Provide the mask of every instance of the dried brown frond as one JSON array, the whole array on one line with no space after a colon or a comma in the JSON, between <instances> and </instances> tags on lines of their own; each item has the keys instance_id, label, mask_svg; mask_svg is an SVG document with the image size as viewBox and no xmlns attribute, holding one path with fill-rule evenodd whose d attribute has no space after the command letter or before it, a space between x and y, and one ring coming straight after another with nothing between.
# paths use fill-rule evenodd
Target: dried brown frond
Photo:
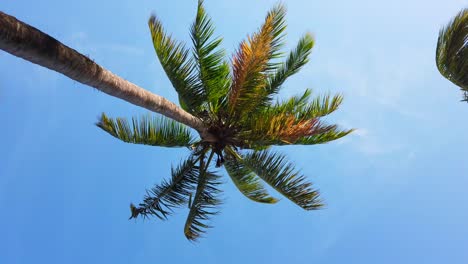
<instances>
[{"instance_id":1,"label":"dried brown frond","mask_svg":"<svg viewBox=\"0 0 468 264\"><path fill-rule=\"evenodd\" d=\"M270 130L269 133L272 138L276 138L283 142L290 144L294 143L298 140L302 138L312 136L330 130L332 126L322 126L322 125L317 118L311 119L302 120L298 119L294 116L288 116L284 119L280 118L277 122L286 122L281 125L282 129L278 131ZM276 120L273 121L276 123Z\"/></svg>"},{"instance_id":2,"label":"dried brown frond","mask_svg":"<svg viewBox=\"0 0 468 264\"><path fill-rule=\"evenodd\" d=\"M326 132L334 128L334 126L323 125L318 118L304 119L299 118L292 113L282 113L274 115L269 115L267 114L253 118L249 126L248 133L244 136L251 142L256 145L260 145L269 144L273 145L278 144L293 144L297 141L303 138Z\"/></svg>"},{"instance_id":3,"label":"dried brown frond","mask_svg":"<svg viewBox=\"0 0 468 264\"><path fill-rule=\"evenodd\" d=\"M229 109L231 113L242 104L243 111L249 108L249 101L251 106L257 103L255 99L264 95L264 90L266 83L266 77L265 72L268 68L268 63L272 55L272 42L275 36L274 35L275 30L274 25L275 18L273 13L267 16L263 25L258 33L255 33L245 41L241 42L240 47L232 59L233 71L233 80L229 96Z\"/></svg>"}]
</instances>

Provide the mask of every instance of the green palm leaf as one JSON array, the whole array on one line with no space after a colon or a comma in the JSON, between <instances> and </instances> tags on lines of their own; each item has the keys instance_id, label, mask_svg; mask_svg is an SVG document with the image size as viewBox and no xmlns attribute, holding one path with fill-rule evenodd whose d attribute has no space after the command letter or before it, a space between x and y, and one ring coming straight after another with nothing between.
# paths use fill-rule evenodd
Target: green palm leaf
<instances>
[{"instance_id":1,"label":"green palm leaf","mask_svg":"<svg viewBox=\"0 0 468 264\"><path fill-rule=\"evenodd\" d=\"M354 130L355 129L344 130L340 130L335 126L333 126L333 128L325 132L310 136L301 138L293 143L295 145L309 145L322 144L339 139L353 132ZM277 142L279 143L275 145L287 145L283 142Z\"/></svg>"},{"instance_id":2,"label":"green palm leaf","mask_svg":"<svg viewBox=\"0 0 468 264\"><path fill-rule=\"evenodd\" d=\"M256 202L265 203L276 203L278 200L270 196L265 188L256 174L242 163L237 161L235 157L231 157L231 158L225 161L224 165L227 172L233 182L242 194L243 194L248 198Z\"/></svg>"},{"instance_id":3,"label":"green palm leaf","mask_svg":"<svg viewBox=\"0 0 468 264\"><path fill-rule=\"evenodd\" d=\"M167 219L167 216L171 214L174 207L180 207L187 204L191 193L195 190L199 173L199 168L196 164L196 160L192 157L191 157L184 161L175 169L171 169L172 178L168 181L164 180L161 184L155 186L148 192L144 199L143 203L139 204L139 207L132 207L132 214L131 218L135 218L139 215L146 217L153 215L163 220Z\"/></svg>"},{"instance_id":4,"label":"green palm leaf","mask_svg":"<svg viewBox=\"0 0 468 264\"><path fill-rule=\"evenodd\" d=\"M163 117L156 117L144 116L140 118L132 118L132 122L130 125L126 118L118 118L114 119L108 117L103 113L96 125L111 135L127 143L141 144L154 146L171 147L187 147L191 145L194 140L190 132L189 128L171 119Z\"/></svg>"},{"instance_id":5,"label":"green palm leaf","mask_svg":"<svg viewBox=\"0 0 468 264\"><path fill-rule=\"evenodd\" d=\"M273 95L278 93L281 86L286 80L289 77L293 75L299 71L309 60L308 58L311 52L314 45L314 38L309 34L305 34L299 41L295 49L290 52L285 62L279 65L278 69L274 73L269 76L267 84L266 89L268 95L266 98L267 100L271 100Z\"/></svg>"},{"instance_id":6,"label":"green palm leaf","mask_svg":"<svg viewBox=\"0 0 468 264\"><path fill-rule=\"evenodd\" d=\"M203 89L197 81L196 75L194 71L194 63L189 57L189 51L185 48L183 44L176 41L164 31L162 24L154 15L150 17L148 22L152 37L153 44L157 55L161 64L173 86L179 95L180 106L191 113L196 114L200 112L202 104L206 102L206 95Z\"/></svg>"},{"instance_id":7,"label":"green palm leaf","mask_svg":"<svg viewBox=\"0 0 468 264\"><path fill-rule=\"evenodd\" d=\"M283 102L277 102L272 106L266 109L277 113L295 113L298 109L302 109L306 106L309 101L310 97L312 93L312 90L308 89L307 88L301 96L293 96L287 100Z\"/></svg>"},{"instance_id":8,"label":"green palm leaf","mask_svg":"<svg viewBox=\"0 0 468 264\"><path fill-rule=\"evenodd\" d=\"M212 227L207 223L211 216L215 215L219 212L215 208L221 204L221 201L218 195L222 192L217 188L220 183L219 176L207 170L209 166L214 153L212 152L206 164L204 164L203 156L200 161L200 172L198 179L196 191L190 207L190 211L187 218L184 229L185 236L190 240L196 240L207 231L205 229Z\"/></svg>"},{"instance_id":9,"label":"green palm leaf","mask_svg":"<svg viewBox=\"0 0 468 264\"><path fill-rule=\"evenodd\" d=\"M343 95L333 95L335 96L328 95L323 96L318 96L313 99L312 102L301 107L294 109L297 110L296 115L300 118L316 118L325 116L330 114L337 110L341 104L343 100Z\"/></svg>"},{"instance_id":10,"label":"green palm leaf","mask_svg":"<svg viewBox=\"0 0 468 264\"><path fill-rule=\"evenodd\" d=\"M266 151L259 151L255 152L252 152L244 156L242 163L256 173L256 174L280 193L299 206L306 210L313 210L318 209L323 206L319 199L319 191L312 189L312 184L307 182L304 176L295 171L294 167L291 163L287 162L284 156L279 154Z\"/></svg>"},{"instance_id":11,"label":"green palm leaf","mask_svg":"<svg viewBox=\"0 0 468 264\"><path fill-rule=\"evenodd\" d=\"M306 89L303 95L299 96L294 96L283 102L277 102L273 105L259 112L262 114L266 112L268 113L281 114L293 114L299 119L309 119L322 117L332 113L337 110L343 101L343 96L338 94L333 96L329 95L321 96L317 96L310 102L310 98L312 94L312 90Z\"/></svg>"},{"instance_id":12,"label":"green palm leaf","mask_svg":"<svg viewBox=\"0 0 468 264\"><path fill-rule=\"evenodd\" d=\"M191 36L194 47L193 52L198 69L198 77L202 84L213 112L217 112L220 100L226 96L230 83L230 71L229 64L224 61L225 51L218 48L222 41L222 38L213 38L214 31L214 27L203 6L203 1L199 0L197 15L194 23L191 28Z\"/></svg>"},{"instance_id":13,"label":"green palm leaf","mask_svg":"<svg viewBox=\"0 0 468 264\"><path fill-rule=\"evenodd\" d=\"M278 4L269 11L267 15L267 20L270 16L272 19L272 25L270 47L269 56L269 60L271 60L280 57L282 54L279 49L284 45L284 41L286 26L285 18L286 14L286 9L284 5ZM271 67L275 67L277 65L273 63L268 65Z\"/></svg>"},{"instance_id":14,"label":"green palm leaf","mask_svg":"<svg viewBox=\"0 0 468 264\"><path fill-rule=\"evenodd\" d=\"M442 75L453 83L461 88L465 93L464 101L468 101L468 9L465 8L457 14L457 15L446 27L442 28L439 34L436 52L436 62L438 69Z\"/></svg>"}]
</instances>

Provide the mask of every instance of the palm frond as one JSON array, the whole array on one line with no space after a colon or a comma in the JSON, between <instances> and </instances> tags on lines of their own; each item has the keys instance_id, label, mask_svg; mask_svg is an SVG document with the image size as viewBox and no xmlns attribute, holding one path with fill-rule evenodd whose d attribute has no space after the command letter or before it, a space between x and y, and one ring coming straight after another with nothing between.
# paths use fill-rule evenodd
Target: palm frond
<instances>
[{"instance_id":1,"label":"palm frond","mask_svg":"<svg viewBox=\"0 0 468 264\"><path fill-rule=\"evenodd\" d=\"M293 96L284 102L280 103L279 101L272 107L270 108L274 109L278 109L276 111L280 113L283 112L287 112L291 113L297 110L297 109L301 109L307 105L312 94L312 90L308 89L307 88L301 96Z\"/></svg>"},{"instance_id":2,"label":"palm frond","mask_svg":"<svg viewBox=\"0 0 468 264\"><path fill-rule=\"evenodd\" d=\"M292 114L297 113L299 109L300 110L307 106L308 103L312 92L310 89L306 89L302 95L300 96L293 96L286 100L282 102L278 101L274 104L270 105L259 111L256 112L258 113L262 113L266 112L270 113L279 114L283 113Z\"/></svg>"},{"instance_id":3,"label":"palm frond","mask_svg":"<svg viewBox=\"0 0 468 264\"><path fill-rule=\"evenodd\" d=\"M234 157L231 157L224 162L224 166L228 174L237 188L243 194L248 198L256 202L272 204L277 202L277 199L269 195L267 191L264 187L257 175L251 170L239 161Z\"/></svg>"},{"instance_id":4,"label":"palm frond","mask_svg":"<svg viewBox=\"0 0 468 264\"><path fill-rule=\"evenodd\" d=\"M192 136L188 127L173 120L165 117L160 117L156 116L152 117L148 115L137 118L132 118L131 124L124 118L110 118L103 113L96 124L99 127L111 135L127 143L141 144L154 146L171 147L188 147L194 142L194 138Z\"/></svg>"},{"instance_id":5,"label":"palm frond","mask_svg":"<svg viewBox=\"0 0 468 264\"><path fill-rule=\"evenodd\" d=\"M339 94L333 96L329 95L319 96L315 97L310 103L305 105L301 107L296 108L297 112L296 114L298 118L316 118L325 116L332 113L337 110L343 101L343 96Z\"/></svg>"},{"instance_id":6,"label":"palm frond","mask_svg":"<svg viewBox=\"0 0 468 264\"><path fill-rule=\"evenodd\" d=\"M172 84L179 96L180 105L187 111L191 113L196 114L200 111L200 107L206 102L206 95L202 87L198 84L194 68L194 62L189 56L189 52L182 43L178 42L175 40L165 32L161 22L153 15L150 18L148 22L152 37L153 44L157 55L162 66Z\"/></svg>"},{"instance_id":7,"label":"palm frond","mask_svg":"<svg viewBox=\"0 0 468 264\"><path fill-rule=\"evenodd\" d=\"M355 129L344 130L340 130L336 127L338 126L333 126L333 129L328 130L328 131L310 136L304 137L297 140L292 144L297 145L309 145L322 144L339 139L353 132L354 130ZM278 142L278 143L274 145L288 145L284 142Z\"/></svg>"},{"instance_id":8,"label":"palm frond","mask_svg":"<svg viewBox=\"0 0 468 264\"><path fill-rule=\"evenodd\" d=\"M302 138L324 133L335 128L333 126L324 124L317 118L300 118L293 112L276 112L277 109L267 111L263 111L250 116L250 119L243 122L244 130L240 133L240 137L244 140L246 147L256 149L262 146L276 145L293 144L298 140Z\"/></svg>"},{"instance_id":9,"label":"palm frond","mask_svg":"<svg viewBox=\"0 0 468 264\"><path fill-rule=\"evenodd\" d=\"M282 55L280 51L281 48L284 44L284 39L286 27L285 17L286 15L286 10L285 5L279 4L274 7L267 13L266 20L272 19L270 20L272 21L271 26L272 28L270 33L271 37L270 46L270 51L269 60L274 59L279 57ZM270 64L270 66L274 66L274 64Z\"/></svg>"},{"instance_id":10,"label":"palm frond","mask_svg":"<svg viewBox=\"0 0 468 264\"><path fill-rule=\"evenodd\" d=\"M332 97L329 95L316 97L309 103L312 92L308 89L300 96L293 96L287 100L262 109L254 113L250 113L249 118L242 120L243 130L240 136L246 141L246 145L253 149L257 149L262 146L275 145L295 144L300 140L309 139L328 132L336 130L336 125L327 125L320 121L320 118L333 112L338 108L344 98L340 95L336 95Z\"/></svg>"},{"instance_id":11,"label":"palm frond","mask_svg":"<svg viewBox=\"0 0 468 264\"><path fill-rule=\"evenodd\" d=\"M468 101L468 9L466 8L457 14L457 15L446 27L442 28L439 34L436 52L436 62L438 69L442 75L453 83L461 88L465 93L464 101Z\"/></svg>"},{"instance_id":12,"label":"palm frond","mask_svg":"<svg viewBox=\"0 0 468 264\"><path fill-rule=\"evenodd\" d=\"M240 47L232 59L233 75L233 79L229 94L228 106L230 114L237 113L248 113L249 110L261 103L266 95L265 87L267 83L266 73L273 69L275 65L270 63L270 60L280 56L279 49L281 47L285 25L284 21L285 9L283 6L279 5L269 12L259 32L254 34L245 41L241 42ZM242 111L235 111L238 110L242 109Z\"/></svg>"},{"instance_id":13,"label":"palm frond","mask_svg":"<svg viewBox=\"0 0 468 264\"><path fill-rule=\"evenodd\" d=\"M152 215L164 220L172 213L173 208L182 206L187 204L191 193L195 190L199 173L199 167L195 165L197 160L192 157L190 157L181 163L176 169L172 168L172 177L169 181L163 180L161 184L154 186L149 192L148 190L143 202L144 203L140 203L138 207L132 206L132 214L131 218L135 218L139 215L146 217Z\"/></svg>"},{"instance_id":14,"label":"palm frond","mask_svg":"<svg viewBox=\"0 0 468 264\"><path fill-rule=\"evenodd\" d=\"M261 178L280 193L299 206L306 210L312 210L319 209L322 205L319 199L319 192L312 188L312 184L307 182L305 177L295 170L293 165L285 160L287 159L282 155L267 151L250 152L244 156L242 163L257 174Z\"/></svg>"},{"instance_id":15,"label":"palm frond","mask_svg":"<svg viewBox=\"0 0 468 264\"><path fill-rule=\"evenodd\" d=\"M279 114L282 113L294 114L298 119L309 119L322 117L332 113L337 110L343 101L343 96L339 94L332 96L331 95L317 96L311 101L309 100L312 94L312 90L306 89L302 96L293 96L287 100L283 102L278 102L262 111L271 112Z\"/></svg>"},{"instance_id":16,"label":"palm frond","mask_svg":"<svg viewBox=\"0 0 468 264\"><path fill-rule=\"evenodd\" d=\"M270 75L267 82L266 89L268 95L265 99L271 100L273 95L278 93L281 86L286 80L289 77L293 75L299 71L309 60L308 59L314 45L314 39L312 35L306 33L299 41L295 49L290 52L285 62L282 63L274 73Z\"/></svg>"},{"instance_id":17,"label":"palm frond","mask_svg":"<svg viewBox=\"0 0 468 264\"><path fill-rule=\"evenodd\" d=\"M220 185L219 176L214 173L207 170L209 166L214 153L213 151L205 165L203 158L200 161L200 172L198 178L197 186L196 190L185 225L184 230L185 235L188 239L193 241L198 239L201 235L205 233L207 228L212 227L207 223L211 216L215 215L219 212L215 209L222 203L218 195L222 192L218 189L218 185Z\"/></svg>"},{"instance_id":18,"label":"palm frond","mask_svg":"<svg viewBox=\"0 0 468 264\"><path fill-rule=\"evenodd\" d=\"M203 1L199 0L196 19L191 28L191 36L194 47L193 52L196 63L198 67L198 77L202 84L213 112L216 112L221 99L226 96L230 83L230 71L229 64L224 61L225 51L218 48L222 41L222 38L213 38L214 31L214 27L210 19L206 13L203 5Z\"/></svg>"}]
</instances>

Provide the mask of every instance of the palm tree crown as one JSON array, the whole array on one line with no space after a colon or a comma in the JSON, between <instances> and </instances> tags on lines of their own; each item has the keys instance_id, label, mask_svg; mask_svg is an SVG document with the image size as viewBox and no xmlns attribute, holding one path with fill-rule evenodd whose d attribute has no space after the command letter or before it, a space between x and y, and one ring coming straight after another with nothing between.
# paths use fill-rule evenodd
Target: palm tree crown
<instances>
[{"instance_id":1,"label":"palm tree crown","mask_svg":"<svg viewBox=\"0 0 468 264\"><path fill-rule=\"evenodd\" d=\"M309 145L325 143L348 135L353 130L341 130L335 125L325 125L320 118L335 111L342 102L342 95L312 97L311 91L307 90L302 94L280 102L274 98L287 78L296 73L307 63L314 41L311 35L305 34L283 62L277 62L283 55L280 51L283 41L285 29L285 7L279 5L270 10L258 31L242 42L230 61L226 61L224 51L220 49L221 39L213 37L214 27L203 6L203 1L199 1L196 18L190 31L194 49L189 50L165 31L160 21L154 15L148 20L155 50L163 68L179 96L179 102L182 108L203 121L215 140L207 141L194 137L188 127L169 119L161 117L151 117L133 118L131 122L123 118L112 119L103 113L97 125L113 136L125 142L167 147L187 147L191 153L180 165L172 169L172 177L149 190L142 203L137 206L131 205L131 218L154 216L165 220L175 207L188 206L190 210L184 229L185 236L192 241L198 239L209 226L209 218L217 212L217 207L220 203L220 177L213 167L224 167L238 190L251 200L262 203L276 203L277 199L271 196L264 187L264 182L297 205L307 210L319 209L322 205L318 193L282 154L267 149L273 145Z\"/></svg>"},{"instance_id":2,"label":"palm tree crown","mask_svg":"<svg viewBox=\"0 0 468 264\"><path fill-rule=\"evenodd\" d=\"M459 12L451 22L445 27L441 29L439 34L436 52L436 62L438 69L442 75L456 85L459 86L464 93L464 97L463 101L468 101L468 9L466 8Z\"/></svg>"}]
</instances>

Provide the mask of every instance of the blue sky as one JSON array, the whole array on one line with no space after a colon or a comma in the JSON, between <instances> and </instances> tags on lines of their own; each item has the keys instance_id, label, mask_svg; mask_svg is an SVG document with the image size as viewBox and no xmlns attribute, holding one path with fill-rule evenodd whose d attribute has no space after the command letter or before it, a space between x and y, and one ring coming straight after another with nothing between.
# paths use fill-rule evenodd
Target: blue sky
<instances>
[{"instance_id":1,"label":"blue sky","mask_svg":"<svg viewBox=\"0 0 468 264\"><path fill-rule=\"evenodd\" d=\"M243 197L225 176L223 213L213 219L214 229L209 230L207 237L195 244L188 242L183 235L183 226L188 209L181 209L168 221L129 221L129 202L140 202L146 189L168 177L172 166L187 154L187 150L149 147L122 143L101 131L93 125L100 113L105 112L112 116L132 116L146 111L80 84L60 75L0 51L0 114L3 118L0 141L0 263L361 263L466 263L468 238L468 196L465 189L468 184L468 122L468 104L459 102L461 94L455 86L438 74L434 61L437 33L457 12L468 5L466 0L328 1L286 1L288 26L287 48L292 47L304 32L312 32L317 40L309 65L286 83L282 96L294 95L309 87L320 93L339 92L345 95L345 103L329 120L359 129L347 138L325 145L305 147L284 147L280 148L321 191L327 207L322 211L306 212L284 199L276 205L255 204ZM177 39L189 41L189 27L195 15L196 1L122 1L100 1L16 0L0 2L0 9L44 31L81 52L115 73L149 90L175 101L176 97L155 56L146 23L150 13L155 12ZM276 1L222 1L206 0L206 7L217 27L217 34L224 36L223 45L230 55L244 37L258 28L268 10Z\"/></svg>"}]
</instances>

